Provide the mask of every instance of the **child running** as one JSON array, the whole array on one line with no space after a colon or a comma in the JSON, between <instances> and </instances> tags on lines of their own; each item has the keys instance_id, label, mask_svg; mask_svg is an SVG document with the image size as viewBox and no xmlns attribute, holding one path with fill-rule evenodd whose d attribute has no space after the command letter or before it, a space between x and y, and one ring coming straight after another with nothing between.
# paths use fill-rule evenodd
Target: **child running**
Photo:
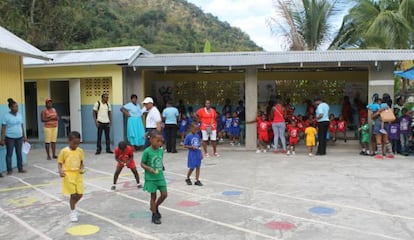
<instances>
[{"instance_id":1,"label":"child running","mask_svg":"<svg viewBox=\"0 0 414 240\"><path fill-rule=\"evenodd\" d=\"M186 181L187 185L192 185L192 183L190 177L195 168L196 170L196 180L194 184L195 185L199 186L203 186L203 185L199 179L200 173L200 171L201 161L203 157L202 154L200 147L201 147L201 142L200 137L198 133L199 129L199 126L195 123L193 123L190 130L191 132L186 137L184 143L184 147L188 149L188 155L187 164L188 168L187 177Z\"/></svg>"},{"instance_id":2,"label":"child running","mask_svg":"<svg viewBox=\"0 0 414 240\"><path fill-rule=\"evenodd\" d=\"M369 144L370 136L369 129L369 125L366 118L362 118L361 121L361 127L358 129L361 134L360 136L361 136L360 138L362 150L361 149L360 155L368 155L370 154L369 149Z\"/></svg>"},{"instance_id":3,"label":"child running","mask_svg":"<svg viewBox=\"0 0 414 240\"><path fill-rule=\"evenodd\" d=\"M161 224L161 215L159 211L159 207L167 197L167 186L164 175L163 170L163 150L161 147L163 143L162 133L158 131L153 131L150 135L150 146L145 149L142 156L141 167L146 171L144 176L145 180L144 186L144 190L151 194L150 204L150 208L152 212L152 223L157 224ZM160 192L160 196L157 200L157 190L161 191Z\"/></svg>"},{"instance_id":4,"label":"child running","mask_svg":"<svg viewBox=\"0 0 414 240\"><path fill-rule=\"evenodd\" d=\"M136 164L133 158L133 148L126 143L125 141L121 141L118 145L114 152L115 155L115 159L117 162L116 170L114 174L113 183L113 187L112 185L111 190L115 190L116 188L116 184L119 176L122 170L125 166L131 170L135 177L137 184L137 188L141 188L140 180L139 175L136 168Z\"/></svg>"},{"instance_id":5,"label":"child running","mask_svg":"<svg viewBox=\"0 0 414 240\"><path fill-rule=\"evenodd\" d=\"M83 150L79 146L81 137L79 132L74 131L69 133L69 146L62 149L59 154L58 159L58 169L59 173L62 178L62 186L63 194L70 195L70 207L71 211L70 216L70 222L78 222L78 214L75 208L76 203L81 199L84 192L84 187L82 174L85 172L83 162L84 158L84 154Z\"/></svg>"},{"instance_id":6,"label":"child running","mask_svg":"<svg viewBox=\"0 0 414 240\"><path fill-rule=\"evenodd\" d=\"M306 145L308 149L308 153L309 157L311 157L313 156L312 152L314 147L316 143L316 137L317 131L315 127L313 122L310 122L308 127L305 130L306 141Z\"/></svg>"}]
</instances>

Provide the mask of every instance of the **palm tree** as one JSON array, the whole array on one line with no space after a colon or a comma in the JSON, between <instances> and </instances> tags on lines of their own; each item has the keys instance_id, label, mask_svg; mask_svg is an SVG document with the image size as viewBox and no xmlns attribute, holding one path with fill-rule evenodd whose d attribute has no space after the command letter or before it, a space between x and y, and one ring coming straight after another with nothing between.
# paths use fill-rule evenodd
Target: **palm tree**
<instances>
[{"instance_id":1,"label":"palm tree","mask_svg":"<svg viewBox=\"0 0 414 240\"><path fill-rule=\"evenodd\" d=\"M278 11L278 17L273 17L268 20L268 24L274 34L285 37L286 47L290 50L319 50L324 43L328 42L332 34L332 19L340 12L338 6L341 1L337 0L295 0L291 1L287 0L275 0L274 3L275 7Z\"/></svg>"},{"instance_id":2,"label":"palm tree","mask_svg":"<svg viewBox=\"0 0 414 240\"><path fill-rule=\"evenodd\" d=\"M414 47L413 36L414 30L412 26L414 26L414 0L355 0L356 4L351 8L348 15L344 17L342 26L336 37L330 47L335 49L352 48L369 48L392 49L410 49Z\"/></svg>"}]
</instances>

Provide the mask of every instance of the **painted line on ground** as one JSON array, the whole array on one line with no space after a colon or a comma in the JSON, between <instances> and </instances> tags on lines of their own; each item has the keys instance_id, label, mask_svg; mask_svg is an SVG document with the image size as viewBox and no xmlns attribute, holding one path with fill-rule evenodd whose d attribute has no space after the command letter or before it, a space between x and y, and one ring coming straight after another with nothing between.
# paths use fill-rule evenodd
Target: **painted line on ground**
<instances>
[{"instance_id":1,"label":"painted line on ground","mask_svg":"<svg viewBox=\"0 0 414 240\"><path fill-rule=\"evenodd\" d=\"M21 225L27 229L31 231L43 239L47 240L51 240L54 238L51 238L46 235L35 228L31 226L23 220L18 217L15 215L8 212L1 208L0 209L0 213L1 213L11 218Z\"/></svg>"},{"instance_id":2,"label":"painted line on ground","mask_svg":"<svg viewBox=\"0 0 414 240\"><path fill-rule=\"evenodd\" d=\"M109 223L115 226L141 237L148 239L152 239L156 240L159 239L155 237L148 234L143 233L132 228L126 226L118 222L103 216L87 210L77 207L77 210L84 213L95 217L99 219ZM59 198L39 188L32 186L32 190L33 189L43 194L48 197L56 200L60 200ZM27 182L20 178L14 176L10 176L12 177L24 184L30 186L31 184ZM37 168L45 170L57 175L58 174L50 170L37 166ZM70 204L62 202L62 204L67 206Z\"/></svg>"},{"instance_id":3,"label":"painted line on ground","mask_svg":"<svg viewBox=\"0 0 414 240\"><path fill-rule=\"evenodd\" d=\"M330 223L322 221L306 218L293 215L281 212L262 208L243 204L225 200L206 196L201 195L169 187L170 191L173 191L197 197L203 199L207 199L211 201L215 201L243 208L248 209L264 212L270 214L278 215L304 221L327 226L339 229L351 231L358 233L372 236L381 237L387 239L398 240L402 240L399 238L397 238L383 234L372 232L357 229L352 227L335 224ZM108 175L111 173L100 170L96 170L92 168L89 168L90 171L93 171ZM125 178L129 180L134 180L129 178Z\"/></svg>"},{"instance_id":4,"label":"painted line on ground","mask_svg":"<svg viewBox=\"0 0 414 240\"><path fill-rule=\"evenodd\" d=\"M12 191L28 189L33 188L30 186L24 185L22 186L13 187L5 188L0 188L0 193L4 192L8 192ZM51 182L43 184L33 184L33 186L38 187L46 187L54 185L59 185L63 183L60 181L54 181L56 182ZM112 177L108 177L104 176L106 177L101 177L89 178L85 180L92 181L93 181L105 179L109 179ZM125 174L121 174L120 177L123 176L132 176L132 174L131 173L127 173Z\"/></svg>"},{"instance_id":5,"label":"painted line on ground","mask_svg":"<svg viewBox=\"0 0 414 240\"><path fill-rule=\"evenodd\" d=\"M218 185L222 185L238 189L243 189L255 192L259 192L267 194L275 195L276 196L303 201L329 205L338 207L351 209L383 216L397 218L414 221L414 217L412 217L401 215L394 214L368 209L353 206L341 204L325 201L306 198L300 197L284 194L268 191L258 189L256 190L252 190L251 188L243 186L214 181L215 180L210 180L203 178L203 181L210 182ZM186 179L186 175L182 174L180 174L168 171L165 171L166 173L178 176L185 177Z\"/></svg>"},{"instance_id":6,"label":"painted line on ground","mask_svg":"<svg viewBox=\"0 0 414 240\"><path fill-rule=\"evenodd\" d=\"M234 230L258 236L269 239L273 239L284 240L282 239L268 235L258 232L250 230L230 224L218 221L208 218L197 215L187 212L168 207L164 206L160 206L160 208L174 212L179 214L184 215L204 221L212 223L218 225L233 229ZM120 196L139 202L149 205L149 201L147 200L143 200L139 198L133 197L129 195L119 192L115 191L115 192L112 191L97 185L91 183L87 183L85 180L85 184L87 184L101 189L105 191L111 192ZM87 169L90 171L95 171L95 172L107 175L112 174L108 172L106 172L88 167ZM43 169L43 168L35 165L35 167L37 167L41 169ZM43 170L49 171L51 171L47 169Z\"/></svg>"}]
</instances>

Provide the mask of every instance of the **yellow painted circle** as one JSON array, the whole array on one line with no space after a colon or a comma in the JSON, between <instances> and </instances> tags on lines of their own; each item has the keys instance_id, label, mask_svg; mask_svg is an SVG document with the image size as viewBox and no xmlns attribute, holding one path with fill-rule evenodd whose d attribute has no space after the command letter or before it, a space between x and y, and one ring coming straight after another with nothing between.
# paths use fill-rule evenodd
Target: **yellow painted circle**
<instances>
[{"instance_id":1,"label":"yellow painted circle","mask_svg":"<svg viewBox=\"0 0 414 240\"><path fill-rule=\"evenodd\" d=\"M94 234L98 232L100 228L98 226L86 224L84 225L77 225L66 229L66 232L74 236L85 236Z\"/></svg>"}]
</instances>

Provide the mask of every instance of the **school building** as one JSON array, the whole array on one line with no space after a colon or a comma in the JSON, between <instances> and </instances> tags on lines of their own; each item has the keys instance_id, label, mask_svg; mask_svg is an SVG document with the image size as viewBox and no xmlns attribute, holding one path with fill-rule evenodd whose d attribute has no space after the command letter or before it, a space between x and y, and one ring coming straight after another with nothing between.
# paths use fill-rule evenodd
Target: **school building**
<instances>
[{"instance_id":1,"label":"school building","mask_svg":"<svg viewBox=\"0 0 414 240\"><path fill-rule=\"evenodd\" d=\"M245 101L246 119L250 120L255 118L258 107L263 107L276 93L285 99L290 98L296 105L298 112L304 111L303 100L319 95L326 99L334 113L340 113L340 100L345 95L352 97L359 96L365 103L373 93L388 93L393 97L394 89L394 80L393 71L398 61L414 59L414 50L348 50L326 51L272 52L187 53L183 54L153 54L139 46L98 49L46 52L54 61L48 61L26 58L24 62L26 105L30 105L31 112L27 112L27 126L33 137L42 139L42 124L39 118L39 113L44 107L44 99L50 96L63 119L59 130L61 138L70 130L81 131L84 142L96 142L96 128L93 123L92 112L93 105L100 97L102 93L109 93L113 111L113 126L110 137L115 143L124 139L124 118L119 110L123 104L129 101L129 96L135 92L140 100L147 96L152 96L160 106L164 106L167 100L172 99L176 103L182 99L186 106L193 105L195 111L208 98L219 110L224 103L224 99L230 98L235 105L240 98ZM256 145L256 126L246 125L246 149L254 149Z\"/></svg>"},{"instance_id":2,"label":"school building","mask_svg":"<svg viewBox=\"0 0 414 240\"><path fill-rule=\"evenodd\" d=\"M29 57L39 59L48 60L50 59L46 54L18 37L4 28L0 26L0 86L1 84L0 93L0 117L4 116L9 110L7 100L9 98L13 98L19 105L19 110L25 118L24 84L23 65L23 57ZM6 167L5 161L6 151L5 146L0 146L0 172L5 171ZM15 156L13 158L13 167L17 166ZM24 155L24 157L24 163L26 160Z\"/></svg>"}]
</instances>

